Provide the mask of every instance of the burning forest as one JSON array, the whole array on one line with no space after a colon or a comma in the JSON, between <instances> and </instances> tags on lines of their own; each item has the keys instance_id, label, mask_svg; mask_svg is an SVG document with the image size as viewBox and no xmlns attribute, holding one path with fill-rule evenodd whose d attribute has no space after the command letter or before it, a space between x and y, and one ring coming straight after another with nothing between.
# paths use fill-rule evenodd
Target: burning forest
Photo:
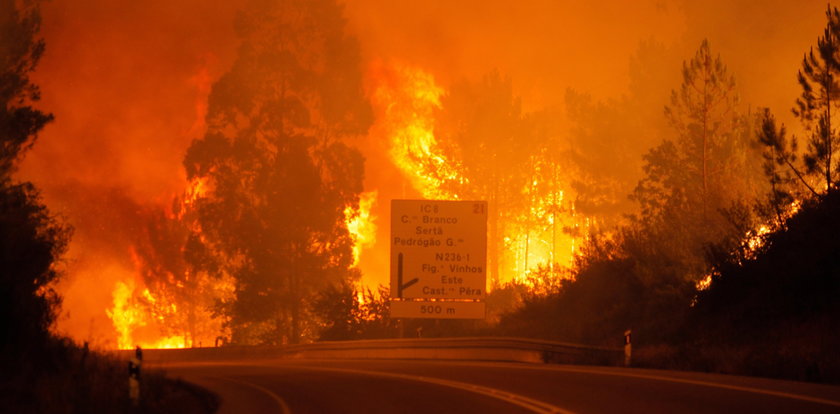
<instances>
[{"instance_id":1,"label":"burning forest","mask_svg":"<svg viewBox=\"0 0 840 414\"><path fill-rule=\"evenodd\" d=\"M6 109L32 102L47 117L30 152L4 150L2 185L31 180L56 221L69 229L63 257L51 267L62 276L46 286L56 300L51 332L104 349L171 348L264 344L279 345L331 339L394 337L400 332L388 313L388 224L392 199L482 200L487 202L487 318L470 324L409 322L435 335L515 335L610 345L631 325L649 344L672 344L690 325L735 328L717 320L727 298L743 304L761 300L731 293L736 277L788 242L783 238L831 204L838 187L835 75L840 75L840 14L822 3L661 1L596 4L557 2L425 2L240 0L212 6L196 0L128 5L102 0L19 2L39 12L41 45L26 76L41 89L7 97ZM808 282L836 292L837 272L829 269L825 280ZM818 336L838 319L820 316L813 321ZM771 317L745 308L743 318L770 324ZM813 314L828 315L836 306L827 302ZM802 321L814 316L788 303Z\"/></svg>"}]
</instances>

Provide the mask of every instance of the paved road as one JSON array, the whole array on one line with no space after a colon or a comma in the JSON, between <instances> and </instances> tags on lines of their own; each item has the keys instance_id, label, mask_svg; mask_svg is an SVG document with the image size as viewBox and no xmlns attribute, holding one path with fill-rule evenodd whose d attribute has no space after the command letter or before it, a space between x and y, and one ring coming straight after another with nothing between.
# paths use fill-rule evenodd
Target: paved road
<instances>
[{"instance_id":1,"label":"paved road","mask_svg":"<svg viewBox=\"0 0 840 414\"><path fill-rule=\"evenodd\" d=\"M266 413L530 413L840 413L840 387L775 380L694 373L618 368L486 362L455 362L399 360L276 360L170 363L164 367L170 373L218 392L222 399L221 413L259 412Z\"/></svg>"}]
</instances>

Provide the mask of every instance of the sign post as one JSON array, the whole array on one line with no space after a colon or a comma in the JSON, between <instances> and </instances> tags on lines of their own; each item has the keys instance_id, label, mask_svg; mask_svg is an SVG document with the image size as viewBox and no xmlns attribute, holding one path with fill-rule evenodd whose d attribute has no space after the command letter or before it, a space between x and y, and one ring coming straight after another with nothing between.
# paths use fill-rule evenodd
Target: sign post
<instances>
[{"instance_id":1,"label":"sign post","mask_svg":"<svg viewBox=\"0 0 840 414\"><path fill-rule=\"evenodd\" d=\"M392 200L391 207L390 271L391 277L391 316L396 318L483 319L485 315L486 277L487 201Z\"/></svg>"}]
</instances>

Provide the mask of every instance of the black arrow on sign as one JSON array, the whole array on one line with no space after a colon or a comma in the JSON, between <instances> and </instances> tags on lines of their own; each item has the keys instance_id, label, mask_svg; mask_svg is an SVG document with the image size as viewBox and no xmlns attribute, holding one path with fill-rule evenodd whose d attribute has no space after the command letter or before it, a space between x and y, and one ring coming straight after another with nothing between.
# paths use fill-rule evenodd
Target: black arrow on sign
<instances>
[{"instance_id":1,"label":"black arrow on sign","mask_svg":"<svg viewBox=\"0 0 840 414\"><path fill-rule=\"evenodd\" d=\"M398 267L397 271L398 275L397 292L397 297L402 299L403 295L403 290L411 286L419 281L419 279L415 278L403 284L403 253L398 253Z\"/></svg>"}]
</instances>

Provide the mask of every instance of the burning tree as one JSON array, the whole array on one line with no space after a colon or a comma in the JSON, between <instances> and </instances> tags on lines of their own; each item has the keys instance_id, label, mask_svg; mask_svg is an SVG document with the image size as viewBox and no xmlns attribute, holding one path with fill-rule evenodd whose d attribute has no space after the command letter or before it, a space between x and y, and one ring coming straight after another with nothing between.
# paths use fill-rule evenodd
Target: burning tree
<instances>
[{"instance_id":1,"label":"burning tree","mask_svg":"<svg viewBox=\"0 0 840 414\"><path fill-rule=\"evenodd\" d=\"M689 278L699 278L705 270L704 247L710 243L716 243L727 237L733 227L727 211L733 207L749 205L759 196L754 190L761 187L760 172L760 156L750 144L749 118L739 114L734 77L728 73L720 58L712 55L708 41L703 41L694 58L683 65L683 82L679 90L673 92L670 105L666 107L666 116L677 135L675 140L666 140L645 155L645 175L631 195L640 204L641 212L637 225L661 246L659 250L683 265Z\"/></svg>"},{"instance_id":2,"label":"burning tree","mask_svg":"<svg viewBox=\"0 0 840 414\"><path fill-rule=\"evenodd\" d=\"M363 157L344 142L346 137L366 131L371 121L370 109L362 94L357 42L343 33L342 9L330 0L281 2L253 0L237 20L237 29L242 41L238 57L231 70L214 85L210 96L205 136L191 144L184 162L189 179L207 179L207 193L194 202L197 238L220 263L217 273L233 276L235 287L233 300L220 303L219 311L227 318L235 342L296 342L307 334L307 305L322 286L350 277L353 241L345 223L347 207L357 212L362 185Z\"/></svg>"},{"instance_id":3,"label":"burning tree","mask_svg":"<svg viewBox=\"0 0 840 414\"><path fill-rule=\"evenodd\" d=\"M213 343L222 331L219 321L213 317L212 311L215 301L229 299L231 284L229 278L212 277L217 267L200 240L200 231L191 231L187 224L194 223L195 218L189 216L191 199L183 199L179 197L174 200L172 213L156 208L141 210L141 218L144 224L135 236L137 240L131 250L131 255L142 282L142 289L125 285L121 288L130 291L131 296L124 299L125 312L134 312L138 314L135 325L151 322L163 337L151 345L157 347L199 346ZM115 322L122 335L130 333L133 340L137 341L139 332L130 332L138 326L121 326ZM132 343L120 338L120 348L133 347ZM112 319L120 317L118 308L108 312ZM119 307L119 297L115 295L115 306ZM135 308L126 308L132 302ZM147 318L140 318L141 314Z\"/></svg>"},{"instance_id":4,"label":"burning tree","mask_svg":"<svg viewBox=\"0 0 840 414\"><path fill-rule=\"evenodd\" d=\"M458 179L440 180L445 187L462 199L480 199L488 201L488 271L491 282L498 285L502 255L512 243L516 233L515 227L520 218L531 216L531 207L526 192L532 177L532 156L537 153L541 143L536 140L535 128L531 118L522 112L520 100L514 96L510 79L493 72L478 83L462 82L455 85L442 99L442 107L438 115L438 129L443 151L447 159L454 160Z\"/></svg>"},{"instance_id":5,"label":"burning tree","mask_svg":"<svg viewBox=\"0 0 840 414\"><path fill-rule=\"evenodd\" d=\"M394 64L373 74L379 83L373 93L373 102L379 114L377 130L390 139L390 157L419 193L430 199L481 199L489 201L488 231L488 272L492 284L497 285L514 279L525 280L528 272L542 264L551 266L571 256L560 248L575 242L569 235L575 228L574 209L562 190L566 186L562 150L553 119L555 114L549 110L532 113L523 112L519 98L514 95L511 80L494 71L478 82L460 81L448 91L437 85L432 75L420 69Z\"/></svg>"}]
</instances>

